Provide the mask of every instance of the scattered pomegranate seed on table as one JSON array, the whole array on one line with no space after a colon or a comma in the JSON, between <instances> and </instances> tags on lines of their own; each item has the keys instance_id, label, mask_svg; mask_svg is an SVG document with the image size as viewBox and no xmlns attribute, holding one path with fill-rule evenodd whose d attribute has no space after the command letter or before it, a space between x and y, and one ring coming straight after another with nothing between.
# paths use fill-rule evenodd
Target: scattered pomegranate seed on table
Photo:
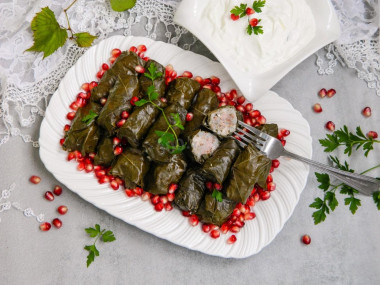
<instances>
[{"instance_id":1,"label":"scattered pomegranate seed on table","mask_svg":"<svg viewBox=\"0 0 380 285\"><path fill-rule=\"evenodd\" d=\"M328 90L326 95L331 98L332 97L336 94L336 93L335 89L330 89Z\"/></svg>"},{"instance_id":2,"label":"scattered pomegranate seed on table","mask_svg":"<svg viewBox=\"0 0 380 285\"><path fill-rule=\"evenodd\" d=\"M311 243L311 239L309 235L303 235L302 237L302 241L305 245L309 245Z\"/></svg>"},{"instance_id":3,"label":"scattered pomegranate seed on table","mask_svg":"<svg viewBox=\"0 0 380 285\"><path fill-rule=\"evenodd\" d=\"M41 224L40 225L39 227L41 231L49 231L51 227L51 224L47 222L45 222Z\"/></svg>"},{"instance_id":4,"label":"scattered pomegranate seed on table","mask_svg":"<svg viewBox=\"0 0 380 285\"><path fill-rule=\"evenodd\" d=\"M330 131L334 131L335 129L335 125L332 121L328 121L325 126L326 129Z\"/></svg>"},{"instance_id":5,"label":"scattered pomegranate seed on table","mask_svg":"<svg viewBox=\"0 0 380 285\"><path fill-rule=\"evenodd\" d=\"M320 104L318 103L317 103L313 105L313 108L314 112L318 113L322 112L322 108Z\"/></svg>"},{"instance_id":6,"label":"scattered pomegranate seed on table","mask_svg":"<svg viewBox=\"0 0 380 285\"><path fill-rule=\"evenodd\" d=\"M31 183L35 184L39 184L41 180L42 179L38 176L32 175L34 176L31 176L29 180L30 180Z\"/></svg>"},{"instance_id":7,"label":"scattered pomegranate seed on table","mask_svg":"<svg viewBox=\"0 0 380 285\"><path fill-rule=\"evenodd\" d=\"M318 95L322 98L324 98L327 94L327 90L324 88L322 89L318 92Z\"/></svg>"},{"instance_id":8,"label":"scattered pomegranate seed on table","mask_svg":"<svg viewBox=\"0 0 380 285\"><path fill-rule=\"evenodd\" d=\"M67 206L62 205L58 207L57 210L59 214L64 215L66 214L68 210Z\"/></svg>"},{"instance_id":9,"label":"scattered pomegranate seed on table","mask_svg":"<svg viewBox=\"0 0 380 285\"><path fill-rule=\"evenodd\" d=\"M46 191L48 192L45 192L44 196L46 200L51 201L55 200L54 199L54 196L52 192L50 191Z\"/></svg>"},{"instance_id":10,"label":"scattered pomegranate seed on table","mask_svg":"<svg viewBox=\"0 0 380 285\"><path fill-rule=\"evenodd\" d=\"M367 134L367 137L370 138L374 139L378 138L378 136L377 132L373 131L369 131Z\"/></svg>"},{"instance_id":11,"label":"scattered pomegranate seed on table","mask_svg":"<svg viewBox=\"0 0 380 285\"><path fill-rule=\"evenodd\" d=\"M52 221L52 224L58 229L62 227L62 221L60 219L56 218Z\"/></svg>"},{"instance_id":12,"label":"scattered pomegranate seed on table","mask_svg":"<svg viewBox=\"0 0 380 285\"><path fill-rule=\"evenodd\" d=\"M371 108L369 107L365 107L362 111L363 116L368 117L370 117L372 112L371 113Z\"/></svg>"},{"instance_id":13,"label":"scattered pomegranate seed on table","mask_svg":"<svg viewBox=\"0 0 380 285\"><path fill-rule=\"evenodd\" d=\"M62 193L62 188L59 186L57 184L54 188L53 192L56 196L60 196Z\"/></svg>"}]
</instances>

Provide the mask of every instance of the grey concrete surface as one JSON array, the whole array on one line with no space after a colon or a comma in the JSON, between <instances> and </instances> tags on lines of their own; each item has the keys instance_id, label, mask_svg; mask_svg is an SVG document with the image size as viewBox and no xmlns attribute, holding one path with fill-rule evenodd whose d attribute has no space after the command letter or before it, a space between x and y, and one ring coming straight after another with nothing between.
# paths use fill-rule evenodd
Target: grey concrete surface
<instances>
[{"instance_id":1,"label":"grey concrete surface","mask_svg":"<svg viewBox=\"0 0 380 285\"><path fill-rule=\"evenodd\" d=\"M315 227L311 215L313 210L308 207L315 197L322 195L311 170L307 185L292 216L273 242L256 255L242 260L217 258L177 246L146 233L115 218L96 208L65 188L63 194L50 203L43 199L43 193L58 183L40 161L38 150L22 142L20 138L14 138L0 148L0 190L7 188L12 182L16 182L16 188L10 200L21 202L22 207L30 207L37 213L44 212L48 221L56 217L55 208L62 204L67 205L70 211L62 217L63 227L59 230L52 229L48 232L40 232L37 222L14 210L7 211L0 214L0 284L205 284L380 284L380 213L370 198L362 197L362 205L354 216L350 214L341 198L339 208L321 224ZM353 71L339 67L334 75L326 77L319 76L316 71L315 56L311 56L282 79L273 89L292 103L310 123L313 140L313 159L327 163L327 156L317 141L326 135L324 124L330 119L339 127L345 124L352 128L361 125L364 131L375 130L380 134L380 97L376 96L374 91L367 88L365 83L357 78ZM98 244L100 255L90 267L86 268L86 252L83 247L92 242L83 229L96 223L114 231L117 240L109 244ZM355 169L365 169L380 163L380 150L378 146L366 160L361 155L354 158L352 163ZM320 100L316 94L321 87L337 89L337 93L334 98ZM372 107L373 114L372 118L364 118L360 112L367 105ZM35 173L43 179L39 185L31 185L27 179ZM300 237L306 233L311 236L313 242L307 247L300 242ZM315 114L310 107L317 102L321 102L324 110L321 114ZM201 45L195 48L197 52L210 55ZM37 137L39 125L30 131ZM372 174L380 176L379 172Z\"/></svg>"}]
</instances>

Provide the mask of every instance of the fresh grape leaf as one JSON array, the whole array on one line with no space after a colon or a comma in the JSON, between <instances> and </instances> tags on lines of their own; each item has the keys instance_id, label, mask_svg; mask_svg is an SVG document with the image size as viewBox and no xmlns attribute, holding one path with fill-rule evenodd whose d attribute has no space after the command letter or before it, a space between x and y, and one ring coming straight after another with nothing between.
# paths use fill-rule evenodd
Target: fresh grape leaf
<instances>
[{"instance_id":1,"label":"fresh grape leaf","mask_svg":"<svg viewBox=\"0 0 380 285\"><path fill-rule=\"evenodd\" d=\"M221 202L223 201L222 194L221 192L215 189L214 191L213 189L212 196L212 197L216 199L217 201Z\"/></svg>"},{"instance_id":2,"label":"fresh grape leaf","mask_svg":"<svg viewBox=\"0 0 380 285\"><path fill-rule=\"evenodd\" d=\"M261 7L262 9L265 6L266 2L265 0L264 1L260 0L256 1L255 0L252 6L253 10L258 13L261 13L262 11Z\"/></svg>"},{"instance_id":3,"label":"fresh grape leaf","mask_svg":"<svg viewBox=\"0 0 380 285\"><path fill-rule=\"evenodd\" d=\"M111 6L111 7L114 11L121 12L130 9L134 7L136 3L136 0L110 0Z\"/></svg>"},{"instance_id":4,"label":"fresh grape leaf","mask_svg":"<svg viewBox=\"0 0 380 285\"><path fill-rule=\"evenodd\" d=\"M33 36L34 42L33 46L25 51L40 52L44 52L44 59L57 50L58 48L63 46L66 41L68 37L67 30L60 27L56 19L54 12L48 7L44 7L40 12L36 14L31 23L31 28L33 32Z\"/></svg>"},{"instance_id":5,"label":"fresh grape leaf","mask_svg":"<svg viewBox=\"0 0 380 285\"><path fill-rule=\"evenodd\" d=\"M82 122L87 123L85 124L90 124L97 116L98 118L98 114L96 113L92 110L90 110L89 114L85 116L82 120Z\"/></svg>"},{"instance_id":6,"label":"fresh grape leaf","mask_svg":"<svg viewBox=\"0 0 380 285\"><path fill-rule=\"evenodd\" d=\"M352 214L355 214L359 206L361 206L361 201L353 196L350 197L346 198L345 199L345 205L349 205L349 208Z\"/></svg>"},{"instance_id":7,"label":"fresh grape leaf","mask_svg":"<svg viewBox=\"0 0 380 285\"><path fill-rule=\"evenodd\" d=\"M86 32L81 32L83 33L78 33L74 34L74 37L79 47L87 47L91 46L93 42L97 37L98 36L94 36Z\"/></svg>"},{"instance_id":8,"label":"fresh grape leaf","mask_svg":"<svg viewBox=\"0 0 380 285\"><path fill-rule=\"evenodd\" d=\"M329 189L330 185L330 178L328 174L323 173L323 174L315 172L315 177L316 175L317 181L321 184L318 187L324 191L327 191Z\"/></svg>"}]
</instances>

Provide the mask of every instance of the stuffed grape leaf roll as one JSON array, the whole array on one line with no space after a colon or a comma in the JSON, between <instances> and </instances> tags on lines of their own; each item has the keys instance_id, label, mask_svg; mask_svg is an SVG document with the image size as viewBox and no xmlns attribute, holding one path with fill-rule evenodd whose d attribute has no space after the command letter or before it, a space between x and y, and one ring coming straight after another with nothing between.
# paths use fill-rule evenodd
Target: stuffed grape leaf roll
<instances>
[{"instance_id":1,"label":"stuffed grape leaf roll","mask_svg":"<svg viewBox=\"0 0 380 285\"><path fill-rule=\"evenodd\" d=\"M252 191L253 187L257 182L259 185L266 184L266 179L269 173L271 166L271 160L261 153L255 148L251 145L247 145L243 151L242 151L233 165L231 169L230 176L227 182L226 192L226 196L231 200L245 204Z\"/></svg>"},{"instance_id":2,"label":"stuffed grape leaf roll","mask_svg":"<svg viewBox=\"0 0 380 285\"><path fill-rule=\"evenodd\" d=\"M189 157L194 161L200 164L203 164L205 160L209 158L218 148L220 144L219 138L210 132L200 130L193 132L193 133L188 139L190 148L187 152Z\"/></svg>"},{"instance_id":3,"label":"stuffed grape leaf roll","mask_svg":"<svg viewBox=\"0 0 380 285\"><path fill-rule=\"evenodd\" d=\"M193 114L193 119L185 124L184 136L186 137L190 136L193 132L197 130L201 127L202 123L209 112L215 110L218 106L218 99L216 95L211 89L203 88L198 94L196 99L194 103L191 107L189 111Z\"/></svg>"},{"instance_id":4,"label":"stuffed grape leaf roll","mask_svg":"<svg viewBox=\"0 0 380 285\"><path fill-rule=\"evenodd\" d=\"M134 68L138 65L144 65L144 62L136 53L127 51L126 52L122 52L120 56L119 56L111 67L111 68L106 71L96 87L91 90L91 101L99 102L101 98L108 96L111 89L119 78L119 76L132 75L138 75Z\"/></svg>"},{"instance_id":5,"label":"stuffed grape leaf roll","mask_svg":"<svg viewBox=\"0 0 380 285\"><path fill-rule=\"evenodd\" d=\"M102 165L107 167L111 165L115 157L114 152L113 140L109 137L107 137L103 135L102 139L101 139L97 148L97 152L94 158L94 164L97 165Z\"/></svg>"},{"instance_id":6,"label":"stuffed grape leaf roll","mask_svg":"<svg viewBox=\"0 0 380 285\"><path fill-rule=\"evenodd\" d=\"M167 194L169 186L173 183L177 184L186 170L187 164L182 154L178 154L176 155L172 155L170 160L168 163L160 164L156 164L151 170L150 175L148 175L149 179L148 185L145 190L153 194Z\"/></svg>"},{"instance_id":7,"label":"stuffed grape leaf roll","mask_svg":"<svg viewBox=\"0 0 380 285\"><path fill-rule=\"evenodd\" d=\"M198 174L196 169L189 169L182 178L179 183L179 188L176 193L174 202L180 209L184 211L188 211L192 213L196 213L202 201L205 191L205 181L203 177Z\"/></svg>"},{"instance_id":8,"label":"stuffed grape leaf roll","mask_svg":"<svg viewBox=\"0 0 380 285\"><path fill-rule=\"evenodd\" d=\"M122 111L130 112L132 109L132 105L130 101L132 97L140 95L139 90L139 82L137 77L133 75L128 75L121 78L117 81L115 85L112 89L106 103L100 113L97 122L99 126L103 127L108 134L111 135L113 134L116 128L116 123L120 120Z\"/></svg>"},{"instance_id":9,"label":"stuffed grape leaf roll","mask_svg":"<svg viewBox=\"0 0 380 285\"><path fill-rule=\"evenodd\" d=\"M126 149L123 153L119 155L112 165L109 173L115 176L119 177L124 180L126 190L127 189L133 189L137 186L144 188L144 178L148 171L150 166L150 162L143 154L140 150L132 148Z\"/></svg>"},{"instance_id":10,"label":"stuffed grape leaf roll","mask_svg":"<svg viewBox=\"0 0 380 285\"><path fill-rule=\"evenodd\" d=\"M101 105L93 102L89 102L88 104L83 107L78 109L69 131L67 132L65 140L62 147L66 150L70 152L76 150L80 151L84 155L91 152L95 152L98 142L100 135L100 131L96 123L96 118L100 111L102 107Z\"/></svg>"},{"instance_id":11,"label":"stuffed grape leaf roll","mask_svg":"<svg viewBox=\"0 0 380 285\"><path fill-rule=\"evenodd\" d=\"M169 89L167 93L168 104L173 104L178 103L187 110L190 106L196 94L200 89L200 84L195 80L185 77L179 77L170 83Z\"/></svg>"},{"instance_id":12,"label":"stuffed grape leaf roll","mask_svg":"<svg viewBox=\"0 0 380 285\"><path fill-rule=\"evenodd\" d=\"M151 126L155 121L161 111L157 108L151 103L148 103L144 105L135 108L123 126L119 128L116 132L118 137L127 139L128 143L133 147L137 148L139 146L141 141L148 131ZM163 109L167 105L160 100L156 100L155 104Z\"/></svg>"},{"instance_id":13,"label":"stuffed grape leaf roll","mask_svg":"<svg viewBox=\"0 0 380 285\"><path fill-rule=\"evenodd\" d=\"M168 125L162 113L151 127L142 145L145 152L152 161L165 163L170 161L171 154L169 149L158 143L159 136L157 135L156 131L164 132L168 129ZM178 114L182 125L185 123L187 111L179 104L172 104L164 109L165 115L171 125L175 125L176 123L173 117L173 113L174 115ZM181 128L174 126L173 128L177 136L181 133Z\"/></svg>"},{"instance_id":14,"label":"stuffed grape leaf roll","mask_svg":"<svg viewBox=\"0 0 380 285\"><path fill-rule=\"evenodd\" d=\"M237 111L234 106L224 106L217 109L208 113L204 121L203 125L210 130L216 134L221 137L228 137L234 133L237 128L237 124L238 120L243 120L243 116L241 112Z\"/></svg>"},{"instance_id":15,"label":"stuffed grape leaf roll","mask_svg":"<svg viewBox=\"0 0 380 285\"><path fill-rule=\"evenodd\" d=\"M203 223L209 223L214 224L220 226L225 222L226 222L228 218L232 213L237 203L228 199L224 196L221 202L217 201L211 194L207 194L204 199L199 208L197 214L200 218Z\"/></svg>"},{"instance_id":16,"label":"stuffed grape leaf roll","mask_svg":"<svg viewBox=\"0 0 380 285\"><path fill-rule=\"evenodd\" d=\"M277 124L266 124L256 127L256 128L264 132L273 137L277 138L278 134L278 128Z\"/></svg>"},{"instance_id":17,"label":"stuffed grape leaf roll","mask_svg":"<svg viewBox=\"0 0 380 285\"><path fill-rule=\"evenodd\" d=\"M223 184L223 183L227 178L230 171L231 167L238 156L240 152L240 148L237 144L234 139L231 138L224 141L211 157L206 160L201 170L202 175L209 181L215 182L219 184Z\"/></svg>"}]
</instances>

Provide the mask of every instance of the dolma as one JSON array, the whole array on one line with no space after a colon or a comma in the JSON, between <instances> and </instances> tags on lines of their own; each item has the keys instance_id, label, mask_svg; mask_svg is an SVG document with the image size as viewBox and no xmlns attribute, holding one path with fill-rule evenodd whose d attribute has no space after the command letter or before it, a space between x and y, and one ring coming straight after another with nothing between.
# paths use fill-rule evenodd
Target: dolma
<instances>
[{"instance_id":1,"label":"dolma","mask_svg":"<svg viewBox=\"0 0 380 285\"><path fill-rule=\"evenodd\" d=\"M192 213L196 213L202 201L205 191L205 181L203 177L198 174L196 169L190 169L186 173L182 178L179 183L179 188L176 192L174 203L183 211L188 211Z\"/></svg>"},{"instance_id":2,"label":"dolma","mask_svg":"<svg viewBox=\"0 0 380 285\"><path fill-rule=\"evenodd\" d=\"M126 149L123 153L119 155L112 165L109 173L115 176L119 177L124 180L126 190L127 189L133 189L137 186L144 188L144 178L148 171L150 166L150 162L143 154L140 150L132 148Z\"/></svg>"},{"instance_id":3,"label":"dolma","mask_svg":"<svg viewBox=\"0 0 380 285\"><path fill-rule=\"evenodd\" d=\"M107 137L103 135L103 136L97 148L97 150L96 154L94 158L94 164L97 165L102 165L107 167L111 165L114 158L115 158L114 151L113 141L111 137Z\"/></svg>"},{"instance_id":4,"label":"dolma","mask_svg":"<svg viewBox=\"0 0 380 285\"><path fill-rule=\"evenodd\" d=\"M257 183L260 185L266 185L266 179L269 173L271 166L271 160L261 153L255 148L251 145L247 145L238 157L231 169L230 175L227 182L226 192L226 196L231 200L245 204L247 199L250 195L255 184Z\"/></svg>"},{"instance_id":5,"label":"dolma","mask_svg":"<svg viewBox=\"0 0 380 285\"><path fill-rule=\"evenodd\" d=\"M63 149L70 152L76 150L80 151L84 155L88 153L95 152L98 142L100 135L100 131L96 123L95 117L100 111L102 107L101 105L93 102L89 102L85 107L79 108L72 122L71 129L67 132L65 140L63 144ZM85 120L92 114L95 116L91 119Z\"/></svg>"},{"instance_id":6,"label":"dolma","mask_svg":"<svg viewBox=\"0 0 380 285\"><path fill-rule=\"evenodd\" d=\"M146 134L151 126L155 121L161 111L151 103L148 103L144 105L135 108L123 126L116 130L117 136L120 138L125 138L131 146L136 148L139 146L142 139ZM166 104L156 99L155 104L162 108L166 107Z\"/></svg>"},{"instance_id":7,"label":"dolma","mask_svg":"<svg viewBox=\"0 0 380 285\"><path fill-rule=\"evenodd\" d=\"M224 138L232 135L236 131L237 127L238 120L243 121L243 116L241 112L236 110L234 106L227 106L221 107L208 113L203 123L204 126L213 132L220 137Z\"/></svg>"},{"instance_id":8,"label":"dolma","mask_svg":"<svg viewBox=\"0 0 380 285\"><path fill-rule=\"evenodd\" d=\"M200 89L200 84L195 80L185 77L180 77L171 82L167 94L168 103L173 104L178 103L187 110L191 105L194 98L196 94Z\"/></svg>"},{"instance_id":9,"label":"dolma","mask_svg":"<svg viewBox=\"0 0 380 285\"><path fill-rule=\"evenodd\" d=\"M139 90L139 85L138 78L133 75L127 75L116 82L115 86L112 89L106 103L100 113L97 121L98 125L104 128L108 135L112 135L116 128L116 123L120 120L122 111L130 112L132 108L130 101L132 97L140 95Z\"/></svg>"},{"instance_id":10,"label":"dolma","mask_svg":"<svg viewBox=\"0 0 380 285\"><path fill-rule=\"evenodd\" d=\"M197 130L201 127L203 121L209 112L215 110L218 106L218 99L215 93L211 89L203 88L198 94L196 99L194 103L191 107L189 111L193 114L193 119L185 124L184 136L187 137L192 133Z\"/></svg>"},{"instance_id":11,"label":"dolma","mask_svg":"<svg viewBox=\"0 0 380 285\"><path fill-rule=\"evenodd\" d=\"M277 138L278 134L278 128L277 124L266 124L255 127L260 130L265 133L266 133L271 136Z\"/></svg>"},{"instance_id":12,"label":"dolma","mask_svg":"<svg viewBox=\"0 0 380 285\"><path fill-rule=\"evenodd\" d=\"M160 131L165 132L168 127L167 123L163 115L161 114L154 124L151 127L142 145L145 152L152 161L165 163L169 162L171 155L170 150L158 143L159 136L156 133L156 131ZM164 112L170 124L175 125L175 120L171 114L178 114L182 124L185 123L187 111L183 107L178 104L172 104L164 109ZM181 129L177 127L173 127L175 132L177 136L181 133Z\"/></svg>"},{"instance_id":13,"label":"dolma","mask_svg":"<svg viewBox=\"0 0 380 285\"><path fill-rule=\"evenodd\" d=\"M189 136L188 141L189 148L187 151L188 156L194 161L199 164L203 164L218 148L220 144L219 138L210 132L208 132L201 130L193 132L193 134Z\"/></svg>"},{"instance_id":14,"label":"dolma","mask_svg":"<svg viewBox=\"0 0 380 285\"><path fill-rule=\"evenodd\" d=\"M144 62L136 53L127 51L128 52L122 52L121 54L114 63L111 68L106 71L96 87L91 90L91 100L95 102L99 102L101 98L108 96L111 89L119 78L128 75L138 75L134 68L138 65L144 65Z\"/></svg>"},{"instance_id":15,"label":"dolma","mask_svg":"<svg viewBox=\"0 0 380 285\"><path fill-rule=\"evenodd\" d=\"M224 141L211 157L207 159L203 165L201 170L201 174L209 181L215 182L219 184L223 184L223 183L227 178L230 171L231 167L238 156L240 152L240 148L239 147L234 139L231 138Z\"/></svg>"},{"instance_id":16,"label":"dolma","mask_svg":"<svg viewBox=\"0 0 380 285\"><path fill-rule=\"evenodd\" d=\"M159 98L165 95L166 86L165 81L165 68L159 63L153 60L148 60L145 64L145 69L147 73L152 63L156 68L156 72L161 72L162 76L154 80L153 84L155 88L155 91L159 94L158 98ZM141 87L141 92L143 93L142 97L146 96L148 88L148 87L152 85L152 80L142 74L139 79Z\"/></svg>"},{"instance_id":17,"label":"dolma","mask_svg":"<svg viewBox=\"0 0 380 285\"><path fill-rule=\"evenodd\" d=\"M176 155L172 155L169 163L161 164L156 164L151 170L150 175L148 175L149 179L148 185L145 190L153 194L167 194L170 184L174 183L178 183L182 176L186 170L187 164L182 154L178 154Z\"/></svg>"},{"instance_id":18,"label":"dolma","mask_svg":"<svg viewBox=\"0 0 380 285\"><path fill-rule=\"evenodd\" d=\"M229 219L228 218L232 213L237 203L228 199L224 196L221 202L217 201L211 194L207 194L201 204L196 214L200 217L200 220L204 223L209 223L214 224L220 226Z\"/></svg>"}]
</instances>

